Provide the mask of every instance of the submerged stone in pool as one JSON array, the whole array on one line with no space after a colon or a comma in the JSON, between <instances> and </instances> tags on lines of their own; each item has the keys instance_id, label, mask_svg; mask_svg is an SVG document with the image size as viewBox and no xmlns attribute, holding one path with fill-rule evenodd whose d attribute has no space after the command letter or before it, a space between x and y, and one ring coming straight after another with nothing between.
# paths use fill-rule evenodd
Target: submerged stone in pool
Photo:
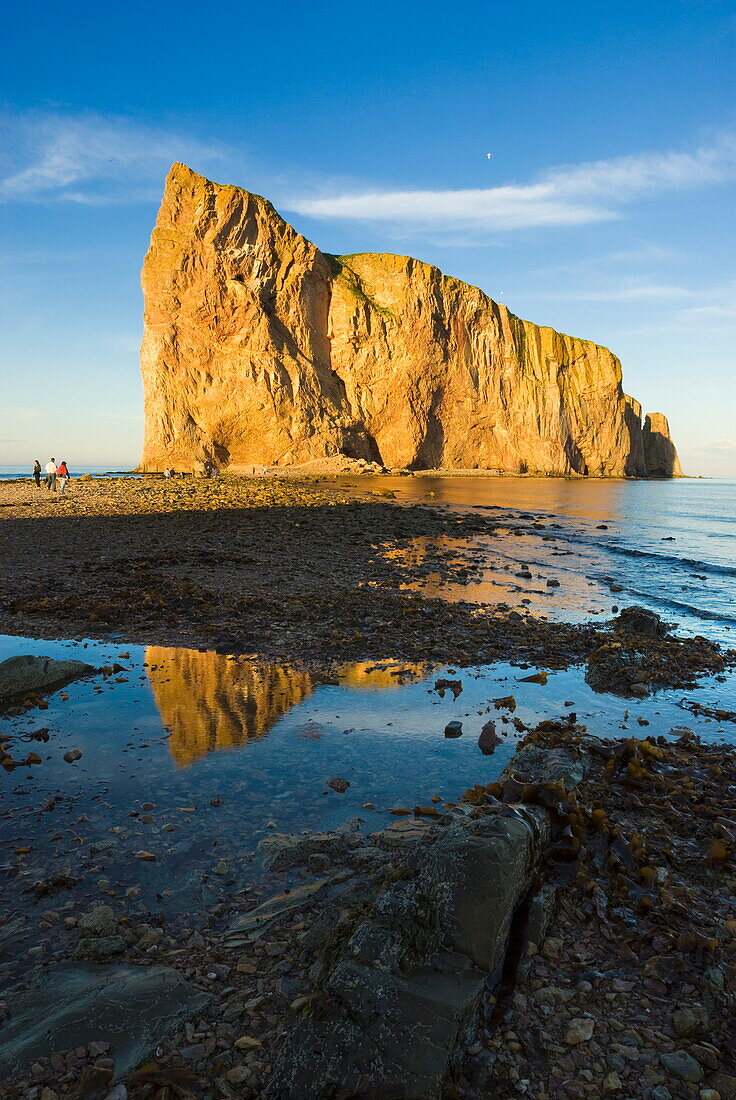
<instances>
[{"instance_id":1,"label":"submerged stone in pool","mask_svg":"<svg viewBox=\"0 0 736 1100\"><path fill-rule=\"evenodd\" d=\"M23 698L26 694L52 691L78 678L89 674L95 671L91 665L73 659L59 660L48 657L28 655L10 657L0 664L0 702Z\"/></svg>"}]
</instances>

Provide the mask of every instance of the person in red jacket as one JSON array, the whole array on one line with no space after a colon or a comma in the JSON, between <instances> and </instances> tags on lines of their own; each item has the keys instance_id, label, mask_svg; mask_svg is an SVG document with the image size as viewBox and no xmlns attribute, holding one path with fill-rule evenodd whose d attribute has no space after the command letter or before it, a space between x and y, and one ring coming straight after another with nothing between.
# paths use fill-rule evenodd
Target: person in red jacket
<instances>
[{"instance_id":1,"label":"person in red jacket","mask_svg":"<svg viewBox=\"0 0 736 1100\"><path fill-rule=\"evenodd\" d=\"M65 488L70 476L65 460L62 460L61 464L57 467L56 472L60 495L64 495Z\"/></svg>"}]
</instances>

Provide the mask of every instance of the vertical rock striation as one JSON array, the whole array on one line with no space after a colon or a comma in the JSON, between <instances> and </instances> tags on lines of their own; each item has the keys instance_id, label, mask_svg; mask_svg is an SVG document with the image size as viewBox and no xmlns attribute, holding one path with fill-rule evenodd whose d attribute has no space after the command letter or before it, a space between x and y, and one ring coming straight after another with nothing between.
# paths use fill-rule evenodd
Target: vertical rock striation
<instances>
[{"instance_id":1,"label":"vertical rock striation","mask_svg":"<svg viewBox=\"0 0 736 1100\"><path fill-rule=\"evenodd\" d=\"M623 393L620 361L607 349L519 319L479 290L409 257L367 254L339 258L324 254L287 224L265 199L232 186L219 186L179 164L172 167L144 266L145 328L141 357L145 402L144 470L192 466L209 459L220 465L295 464L342 453L396 467L494 469L517 473L608 476L647 475L650 458L669 477L681 471L662 416L648 417L649 434L641 428L641 406ZM654 440L665 433L671 451Z\"/></svg>"}]
</instances>

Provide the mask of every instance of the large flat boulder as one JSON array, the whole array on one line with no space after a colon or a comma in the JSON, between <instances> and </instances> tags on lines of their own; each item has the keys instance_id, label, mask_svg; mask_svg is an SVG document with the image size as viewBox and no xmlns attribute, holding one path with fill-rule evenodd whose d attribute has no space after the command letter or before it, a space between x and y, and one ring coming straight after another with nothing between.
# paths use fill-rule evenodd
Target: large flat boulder
<instances>
[{"instance_id":1,"label":"large flat boulder","mask_svg":"<svg viewBox=\"0 0 736 1100\"><path fill-rule=\"evenodd\" d=\"M436 967L430 964L417 967L407 974L395 974L349 960L342 961L330 977L325 993L341 1007L339 1013L325 1020L304 1020L293 1030L282 1051L269 1096L303 1100L333 1094L378 1097L426 1098L438 1095L459 1032L474 1009L484 986L485 975L460 957L443 956Z\"/></svg>"},{"instance_id":2,"label":"large flat boulder","mask_svg":"<svg viewBox=\"0 0 736 1100\"><path fill-rule=\"evenodd\" d=\"M554 892L528 903L541 855L551 841L551 820L546 810L536 805L498 805L480 813L461 805L434 827L396 825L371 838L405 853L405 875L383 886L365 917L357 921L340 949L325 961L321 990L325 1004L291 1031L280 1052L267 1096L279 1099L304 1100L327 1095L358 1095L368 1100L431 1100L442 1095L443 1083L460 1031L474 1010L488 977L500 971L519 916L538 943L548 920ZM502 778L532 783L560 783L569 791L582 780L588 765L584 749L548 750L532 745L521 748ZM390 843L392 830L409 833L394 845Z\"/></svg>"},{"instance_id":3,"label":"large flat boulder","mask_svg":"<svg viewBox=\"0 0 736 1100\"><path fill-rule=\"evenodd\" d=\"M319 902L327 891L329 880L325 878L320 878L271 897L254 909L237 919L226 934L231 946L245 937L260 935L261 930L267 927L276 920L281 918L290 911L308 908Z\"/></svg>"},{"instance_id":4,"label":"large flat boulder","mask_svg":"<svg viewBox=\"0 0 736 1100\"><path fill-rule=\"evenodd\" d=\"M265 837L258 843L258 851L267 870L280 872L306 864L311 855L324 855L332 859L341 857L360 846L361 840L359 833L358 819L352 819L333 832L324 832L297 834L289 834L275 833Z\"/></svg>"},{"instance_id":5,"label":"large flat boulder","mask_svg":"<svg viewBox=\"0 0 736 1100\"><path fill-rule=\"evenodd\" d=\"M515 778L527 783L546 784L561 783L566 791L570 791L579 786L590 769L590 759L587 753L580 751L573 747L569 749L550 749L531 744L527 744L519 747L505 768L501 777Z\"/></svg>"},{"instance_id":6,"label":"large flat boulder","mask_svg":"<svg viewBox=\"0 0 736 1100\"><path fill-rule=\"evenodd\" d=\"M81 661L72 659L60 660L43 656L23 655L10 658L0 663L0 702L9 702L15 699L21 699L29 693L44 693L53 691L76 679L94 672L93 666Z\"/></svg>"},{"instance_id":7,"label":"large flat boulder","mask_svg":"<svg viewBox=\"0 0 736 1100\"><path fill-rule=\"evenodd\" d=\"M412 878L388 884L377 897L368 916L357 924L323 985L330 1009L326 1017L302 1022L289 1037L280 1053L269 1096L295 1098L328 1095L329 1086L338 1086L365 1097L432 1098L440 1095L442 1082L460 1029L474 1008L487 976L503 959L514 914L529 889L541 849L549 840L549 819L543 808L529 807L517 814L511 807L473 821L460 812L455 821L412 845L417 870Z\"/></svg>"},{"instance_id":8,"label":"large flat boulder","mask_svg":"<svg viewBox=\"0 0 736 1100\"><path fill-rule=\"evenodd\" d=\"M477 966L490 974L503 958L507 937L516 908L528 890L540 853L550 840L550 826L548 814L540 807L529 807L517 816L496 815L449 827L429 849L416 881L416 893L432 899L444 944L467 957Z\"/></svg>"},{"instance_id":9,"label":"large flat boulder","mask_svg":"<svg viewBox=\"0 0 736 1100\"><path fill-rule=\"evenodd\" d=\"M372 834L372 838L380 847L392 850L406 849L416 841L423 838L431 827L431 823L425 819L409 817L404 817L387 827Z\"/></svg>"},{"instance_id":10,"label":"large flat boulder","mask_svg":"<svg viewBox=\"0 0 736 1100\"><path fill-rule=\"evenodd\" d=\"M71 1047L84 1046L93 1041L110 1042L117 1077L130 1072L166 1035L204 1007L209 998L181 976L178 971L162 966L101 965L69 963L34 973L31 977L4 995L11 1014L0 1032L0 1080L5 1081L23 1073L34 1060Z\"/></svg>"}]
</instances>

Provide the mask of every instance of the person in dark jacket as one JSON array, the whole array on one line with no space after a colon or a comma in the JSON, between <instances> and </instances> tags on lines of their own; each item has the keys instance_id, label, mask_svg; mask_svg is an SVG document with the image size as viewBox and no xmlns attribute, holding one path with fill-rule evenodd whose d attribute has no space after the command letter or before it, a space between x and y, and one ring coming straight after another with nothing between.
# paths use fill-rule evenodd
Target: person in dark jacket
<instances>
[{"instance_id":1,"label":"person in dark jacket","mask_svg":"<svg viewBox=\"0 0 736 1100\"><path fill-rule=\"evenodd\" d=\"M40 481L42 469L41 464L37 458L34 462L33 473L32 475L36 485L36 487L40 488Z\"/></svg>"}]
</instances>

